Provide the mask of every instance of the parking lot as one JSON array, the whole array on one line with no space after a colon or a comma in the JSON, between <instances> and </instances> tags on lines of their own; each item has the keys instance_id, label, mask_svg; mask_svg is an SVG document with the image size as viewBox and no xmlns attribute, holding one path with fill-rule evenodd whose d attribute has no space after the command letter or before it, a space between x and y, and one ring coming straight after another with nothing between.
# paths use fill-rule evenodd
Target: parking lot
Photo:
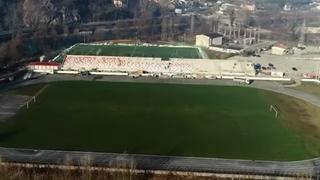
<instances>
[{"instance_id":1,"label":"parking lot","mask_svg":"<svg viewBox=\"0 0 320 180\"><path fill-rule=\"evenodd\" d=\"M311 53L309 54L307 50L305 53L297 53L293 55L285 55L281 56L277 55L272 55L267 53L263 54L260 54L260 57L249 57L235 56L229 59L236 60L234 59L241 60L249 60L256 64L261 64L262 69L263 67L268 68L271 63L274 67L273 71L279 71L284 72L286 76L293 77L302 77L304 73L307 73L316 74L320 73L320 54L318 55L315 53ZM317 53L320 53L320 49L319 52Z\"/></svg>"}]
</instances>

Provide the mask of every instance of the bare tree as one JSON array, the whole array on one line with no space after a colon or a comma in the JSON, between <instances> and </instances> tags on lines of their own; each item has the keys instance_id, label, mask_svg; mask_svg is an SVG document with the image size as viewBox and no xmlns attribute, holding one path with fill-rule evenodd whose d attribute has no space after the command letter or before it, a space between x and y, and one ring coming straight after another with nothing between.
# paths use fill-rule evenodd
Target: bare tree
<instances>
[{"instance_id":1,"label":"bare tree","mask_svg":"<svg viewBox=\"0 0 320 180\"><path fill-rule=\"evenodd\" d=\"M56 12L55 14L54 6L51 2L51 0L25 0L23 6L24 18L23 16L24 23L28 26L33 29L38 29L42 27L47 27L53 22L56 17Z\"/></svg>"},{"instance_id":2,"label":"bare tree","mask_svg":"<svg viewBox=\"0 0 320 180\"><path fill-rule=\"evenodd\" d=\"M127 31L128 23L126 21L118 20L115 25L114 30L114 34L116 35L117 39L121 39L127 35Z\"/></svg>"},{"instance_id":3,"label":"bare tree","mask_svg":"<svg viewBox=\"0 0 320 180\"><path fill-rule=\"evenodd\" d=\"M140 38L146 37L149 33L149 31L151 23L152 14L149 8L150 8L151 5L149 1L147 0L140 0L139 9L140 9L139 14L139 18L136 22L137 30L137 36Z\"/></svg>"},{"instance_id":4,"label":"bare tree","mask_svg":"<svg viewBox=\"0 0 320 180\"><path fill-rule=\"evenodd\" d=\"M11 38L14 38L18 36L20 36L21 32L22 29L21 29L23 22L21 20L21 12L18 10L21 9L21 2L19 3L13 3L8 5L7 10L7 15L4 17L7 22L9 29L11 29L13 33L12 34L13 37Z\"/></svg>"},{"instance_id":5,"label":"bare tree","mask_svg":"<svg viewBox=\"0 0 320 180\"><path fill-rule=\"evenodd\" d=\"M228 14L229 14L229 39L231 39L231 36L234 29L234 23L236 18L236 14L235 9L231 9Z\"/></svg>"},{"instance_id":6,"label":"bare tree","mask_svg":"<svg viewBox=\"0 0 320 180\"><path fill-rule=\"evenodd\" d=\"M161 27L161 40L167 40L168 36L168 18L164 17L166 18L162 18Z\"/></svg>"}]
</instances>

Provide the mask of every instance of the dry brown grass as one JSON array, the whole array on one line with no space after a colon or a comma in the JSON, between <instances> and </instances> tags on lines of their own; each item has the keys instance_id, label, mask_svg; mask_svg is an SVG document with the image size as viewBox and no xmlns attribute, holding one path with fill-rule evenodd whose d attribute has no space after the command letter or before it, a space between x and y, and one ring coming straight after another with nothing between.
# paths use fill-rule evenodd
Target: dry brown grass
<instances>
[{"instance_id":1,"label":"dry brown grass","mask_svg":"<svg viewBox=\"0 0 320 180\"><path fill-rule=\"evenodd\" d=\"M317 96L320 96L320 84L312 83L302 83L300 86L292 88L294 89L308 93L313 94Z\"/></svg>"},{"instance_id":2,"label":"dry brown grass","mask_svg":"<svg viewBox=\"0 0 320 180\"><path fill-rule=\"evenodd\" d=\"M227 59L234 56L234 54L225 53L221 52L219 52L207 49L203 49L207 54L210 60L211 59Z\"/></svg>"},{"instance_id":3,"label":"dry brown grass","mask_svg":"<svg viewBox=\"0 0 320 180\"><path fill-rule=\"evenodd\" d=\"M280 115L280 119L287 122L283 123L296 131L302 137L307 138L304 142L312 142L314 145L314 147L310 147L310 143L305 143L306 148L315 154L318 154L320 151L320 108L316 107L316 106L302 100L294 98L289 98L283 95L278 94L272 99L273 103L279 107Z\"/></svg>"},{"instance_id":4,"label":"dry brown grass","mask_svg":"<svg viewBox=\"0 0 320 180\"><path fill-rule=\"evenodd\" d=\"M68 170L55 168L38 168L37 166L30 168L15 166L0 165L0 179L3 180L202 180L221 179L223 178L209 177L196 177L191 175L185 176L179 176L172 174L163 175L143 174L133 174L130 170L123 172L112 172L100 170L90 170L90 168L72 170Z\"/></svg>"},{"instance_id":5,"label":"dry brown grass","mask_svg":"<svg viewBox=\"0 0 320 180\"><path fill-rule=\"evenodd\" d=\"M66 157L64 162L65 166L53 167L41 167L37 165L29 166L20 166L23 164L3 163L0 164L0 180L200 180L223 179L212 176L213 177L197 177L190 173L186 173L186 175L176 175L172 173L159 175L153 174L147 172L143 173L139 173L135 172L136 166L134 160L124 161L120 159L114 161L109 164L113 169L101 168L92 168L90 165L91 159L89 155L81 160L81 166L74 166L68 157ZM1 158L0 162L2 162Z\"/></svg>"}]
</instances>

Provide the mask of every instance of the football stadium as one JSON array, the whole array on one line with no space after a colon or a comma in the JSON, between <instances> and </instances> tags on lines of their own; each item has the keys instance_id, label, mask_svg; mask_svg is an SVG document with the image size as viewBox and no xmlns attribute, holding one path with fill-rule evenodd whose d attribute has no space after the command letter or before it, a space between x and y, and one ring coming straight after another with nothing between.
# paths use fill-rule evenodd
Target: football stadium
<instances>
[{"instance_id":1,"label":"football stadium","mask_svg":"<svg viewBox=\"0 0 320 180\"><path fill-rule=\"evenodd\" d=\"M7 92L16 95L25 95L31 97L31 102L14 116L0 124L0 146L20 148L64 150L160 155L261 160L301 160L320 156L320 125L317 120L320 114L319 108L304 101L281 94L253 88L240 86L223 86L159 83L164 81L153 78L153 83L142 82L128 77L126 82L103 82L103 77L88 81L67 81L62 79L58 81L24 87ZM131 45L77 44L67 49L52 61L60 64L54 66L55 72L75 74L85 72L91 74L128 75L140 72L151 76L178 75L197 77L204 76L254 76L256 72L251 61L220 60L205 59L201 49L189 46L149 45ZM52 64L44 64L50 68Z\"/></svg>"},{"instance_id":2,"label":"football stadium","mask_svg":"<svg viewBox=\"0 0 320 180\"><path fill-rule=\"evenodd\" d=\"M67 49L53 60L53 62L61 63L61 67L60 69L66 73L71 71L76 72L84 72L84 71L96 73L110 72L119 73L129 73L143 72L147 74L160 76L164 74L167 75L183 75L206 76L220 76L224 75L237 76L253 76L256 72L252 62L248 61L222 60L205 59L206 53L200 48L189 46L156 45L147 44L143 45L118 44L116 45L93 44L77 44Z\"/></svg>"}]
</instances>

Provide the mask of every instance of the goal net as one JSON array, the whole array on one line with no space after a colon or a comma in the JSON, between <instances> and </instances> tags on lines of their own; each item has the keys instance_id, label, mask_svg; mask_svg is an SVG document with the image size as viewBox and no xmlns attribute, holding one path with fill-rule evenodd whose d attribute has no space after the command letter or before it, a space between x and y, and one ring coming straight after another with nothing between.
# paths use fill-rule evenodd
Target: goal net
<instances>
[{"instance_id":1,"label":"goal net","mask_svg":"<svg viewBox=\"0 0 320 180\"><path fill-rule=\"evenodd\" d=\"M276 113L275 114L275 117L278 118L279 116L279 112L278 108L274 105L270 105L269 111L272 112Z\"/></svg>"}]
</instances>

